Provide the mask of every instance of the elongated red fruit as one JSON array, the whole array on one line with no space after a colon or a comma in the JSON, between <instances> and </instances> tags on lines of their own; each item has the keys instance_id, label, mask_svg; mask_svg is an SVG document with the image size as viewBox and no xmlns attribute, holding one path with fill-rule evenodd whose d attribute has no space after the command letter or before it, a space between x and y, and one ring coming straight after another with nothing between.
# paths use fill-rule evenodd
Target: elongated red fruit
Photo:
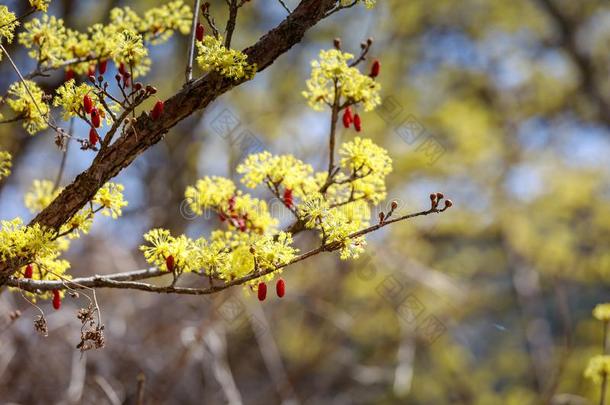
<instances>
[{"instance_id":1,"label":"elongated red fruit","mask_svg":"<svg viewBox=\"0 0 610 405\"><path fill-rule=\"evenodd\" d=\"M125 69L125 64L122 62L121 62L118 69L119 73L124 76L127 72Z\"/></svg>"},{"instance_id":2,"label":"elongated red fruit","mask_svg":"<svg viewBox=\"0 0 610 405\"><path fill-rule=\"evenodd\" d=\"M59 310L61 306L61 297L59 291L60 290L53 290L53 299L52 301L53 307L55 310Z\"/></svg>"},{"instance_id":3,"label":"elongated red fruit","mask_svg":"<svg viewBox=\"0 0 610 405\"><path fill-rule=\"evenodd\" d=\"M100 61L98 65L98 70L101 75L105 74L105 73L107 69L107 60L103 59L105 60L100 60Z\"/></svg>"},{"instance_id":4,"label":"elongated red fruit","mask_svg":"<svg viewBox=\"0 0 610 405\"><path fill-rule=\"evenodd\" d=\"M101 118L99 113L97 109L96 108L92 108L91 113L91 121L93 125L95 128L99 128L101 124Z\"/></svg>"},{"instance_id":5,"label":"elongated red fruit","mask_svg":"<svg viewBox=\"0 0 610 405\"><path fill-rule=\"evenodd\" d=\"M276 287L276 292L278 297L281 298L285 295L285 281L281 278L277 280Z\"/></svg>"},{"instance_id":6,"label":"elongated red fruit","mask_svg":"<svg viewBox=\"0 0 610 405\"><path fill-rule=\"evenodd\" d=\"M354 116L353 120L354 124L354 127L357 132L360 132L362 128L361 119L359 115L359 114L356 113Z\"/></svg>"},{"instance_id":7,"label":"elongated red fruit","mask_svg":"<svg viewBox=\"0 0 610 405\"><path fill-rule=\"evenodd\" d=\"M263 301L266 299L267 291L267 287L265 283L264 282L260 282L258 286L258 289L257 293L259 301Z\"/></svg>"},{"instance_id":8,"label":"elongated red fruit","mask_svg":"<svg viewBox=\"0 0 610 405\"><path fill-rule=\"evenodd\" d=\"M157 101L154 106L151 112L151 116L153 120L155 120L159 118L162 114L164 109L164 105L163 101Z\"/></svg>"},{"instance_id":9,"label":"elongated red fruit","mask_svg":"<svg viewBox=\"0 0 610 405\"><path fill-rule=\"evenodd\" d=\"M99 137L95 129L96 128L91 127L89 133L89 143L93 146L95 146L99 140Z\"/></svg>"},{"instance_id":10,"label":"elongated red fruit","mask_svg":"<svg viewBox=\"0 0 610 405\"><path fill-rule=\"evenodd\" d=\"M345 128L349 128L349 127L353 121L353 119L352 112L350 107L347 107L344 112L342 118L343 124Z\"/></svg>"},{"instance_id":11,"label":"elongated red fruit","mask_svg":"<svg viewBox=\"0 0 610 405\"><path fill-rule=\"evenodd\" d=\"M31 279L33 275L33 266L30 264L29 263L26 267L24 274L24 277L28 279Z\"/></svg>"},{"instance_id":12,"label":"elongated red fruit","mask_svg":"<svg viewBox=\"0 0 610 405\"><path fill-rule=\"evenodd\" d=\"M201 42L202 40L203 42L204 34L204 27L201 23L197 23L196 28L196 39Z\"/></svg>"},{"instance_id":13,"label":"elongated red fruit","mask_svg":"<svg viewBox=\"0 0 610 405\"><path fill-rule=\"evenodd\" d=\"M90 114L93 108L93 104L92 100L89 95L85 95L83 98L83 103L84 111L88 114Z\"/></svg>"},{"instance_id":14,"label":"elongated red fruit","mask_svg":"<svg viewBox=\"0 0 610 405\"><path fill-rule=\"evenodd\" d=\"M285 205L290 208L293 206L293 194L292 189L287 188L284 192L283 197Z\"/></svg>"},{"instance_id":15,"label":"elongated red fruit","mask_svg":"<svg viewBox=\"0 0 610 405\"><path fill-rule=\"evenodd\" d=\"M70 68L65 71L65 81L68 81L74 78L75 76L75 75L74 71Z\"/></svg>"},{"instance_id":16,"label":"elongated red fruit","mask_svg":"<svg viewBox=\"0 0 610 405\"><path fill-rule=\"evenodd\" d=\"M380 64L379 60L375 59L371 67L370 77L372 78L376 78L380 73L381 64Z\"/></svg>"},{"instance_id":17,"label":"elongated red fruit","mask_svg":"<svg viewBox=\"0 0 610 405\"><path fill-rule=\"evenodd\" d=\"M171 255L170 255L165 259L167 270L171 272L173 271L175 263L174 257Z\"/></svg>"},{"instance_id":18,"label":"elongated red fruit","mask_svg":"<svg viewBox=\"0 0 610 405\"><path fill-rule=\"evenodd\" d=\"M95 74L95 65L89 65L87 73L87 76L94 76Z\"/></svg>"}]
</instances>

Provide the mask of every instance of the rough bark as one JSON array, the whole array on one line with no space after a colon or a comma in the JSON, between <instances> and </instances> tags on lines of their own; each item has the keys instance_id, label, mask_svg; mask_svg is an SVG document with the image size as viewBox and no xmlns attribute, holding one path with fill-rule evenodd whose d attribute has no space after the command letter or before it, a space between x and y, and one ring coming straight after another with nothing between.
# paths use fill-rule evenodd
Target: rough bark
<instances>
[{"instance_id":1,"label":"rough bark","mask_svg":"<svg viewBox=\"0 0 610 405\"><path fill-rule=\"evenodd\" d=\"M107 182L132 163L136 157L161 140L172 127L189 116L195 111L203 109L222 94L245 81L237 81L225 78L216 73L212 72L194 81L166 100L162 116L156 120L152 120L148 114L142 113L131 129L127 131L106 149L98 154L89 168L76 177L49 206L42 211L31 221L30 225L37 223L47 227L57 229L66 222L94 197L97 191ZM295 10L281 23L262 37L253 45L245 49L249 63L256 64L258 72L272 64L274 60L301 41L306 31L322 19L327 12L335 6L338 0L303 0ZM8 276L17 269L8 268L6 264L0 264L0 286L4 285Z\"/></svg>"}]
</instances>

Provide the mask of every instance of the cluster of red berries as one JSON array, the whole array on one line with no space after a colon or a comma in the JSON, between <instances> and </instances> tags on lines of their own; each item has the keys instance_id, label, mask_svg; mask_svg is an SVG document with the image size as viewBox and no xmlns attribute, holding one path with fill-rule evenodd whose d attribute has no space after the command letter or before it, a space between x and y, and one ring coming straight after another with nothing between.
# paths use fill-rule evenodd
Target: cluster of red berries
<instances>
[{"instance_id":1,"label":"cluster of red berries","mask_svg":"<svg viewBox=\"0 0 610 405\"><path fill-rule=\"evenodd\" d=\"M232 225L240 230L240 231L244 232L247 230L248 212L242 215L235 210L235 205L236 201L235 196L231 196L228 201L228 206L229 212L227 213L220 211L219 214L219 218L221 222L229 221Z\"/></svg>"},{"instance_id":2,"label":"cluster of red berries","mask_svg":"<svg viewBox=\"0 0 610 405\"><path fill-rule=\"evenodd\" d=\"M356 131L360 132L362 128L361 118L358 113L353 114L351 108L349 106L344 109L343 117L342 115L342 121L345 128L349 128L351 124L353 124Z\"/></svg>"},{"instance_id":3,"label":"cluster of red berries","mask_svg":"<svg viewBox=\"0 0 610 405\"><path fill-rule=\"evenodd\" d=\"M262 282L260 282L258 286L257 294L260 301L264 301L266 299L267 293L267 287L266 283ZM276 283L276 293L279 298L282 298L285 294L285 281L281 278L280 277Z\"/></svg>"}]
</instances>

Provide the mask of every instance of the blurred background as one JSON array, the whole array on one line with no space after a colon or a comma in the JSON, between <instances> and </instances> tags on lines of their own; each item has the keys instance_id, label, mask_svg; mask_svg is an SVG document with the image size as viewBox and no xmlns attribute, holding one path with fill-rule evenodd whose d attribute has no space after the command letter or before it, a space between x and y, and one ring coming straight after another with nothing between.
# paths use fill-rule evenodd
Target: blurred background
<instances>
[{"instance_id":1,"label":"blurred background","mask_svg":"<svg viewBox=\"0 0 610 405\"><path fill-rule=\"evenodd\" d=\"M74 275L94 275L146 267L138 248L144 232L155 226L194 236L208 233L220 223L193 217L181 207L185 187L205 175L233 176L240 159L255 148L292 154L320 169L325 167L329 114L310 111L301 93L310 72L309 62L341 36L344 50L358 53L361 41L374 37L370 60L380 58L383 106L363 116L363 134L388 149L395 166L389 178L388 201L397 200L401 214L428 208L430 191L443 191L455 204L448 212L396 224L370 236L367 252L357 261L341 262L336 254L319 256L286 270L287 295L260 303L237 287L208 298L156 295L143 292L98 290L106 332L106 348L82 354L75 348L81 332L75 313L82 303L68 297L60 312L43 303L50 329L47 339L34 332L32 321L37 312L17 293L0 293L0 403L133 404L141 383L146 403L251 404L585 404L598 402L599 388L582 376L589 358L601 351L602 327L590 314L596 303L610 301L610 4L604 0L407 0L385 0L369 11L360 6L332 16L309 32L302 43L277 60L270 68L172 129L164 141L149 150L115 180L124 184L129 205L120 221L96 219L91 234L75 242L67 255ZM14 173L0 185L0 218L33 217L23 206L23 195L34 179L55 179L61 158L50 131L31 137L18 124L0 126L0 148L14 154ZM145 80L158 87L161 99L172 94L183 85L187 37L178 36L152 50L153 70ZM158 1L54 0L49 13L65 19L68 26L82 30L92 23L105 21L111 7L128 5L140 13ZM234 45L237 49L249 45L284 18L285 12L277 0L256 0L241 9ZM69 148L64 186L91 163L93 153ZM32 69L32 62L15 41L8 50L26 72ZM5 61L0 66L0 93L17 79ZM217 22L225 21L225 1L211 1ZM63 72L40 81L49 92L62 82ZM318 242L313 235L300 234L296 242L304 249ZM28 1L8 1L9 8L21 15ZM354 131L340 129L340 141L353 139ZM18 308L23 316L11 323L8 314ZM231 128L218 124L230 116Z\"/></svg>"}]
</instances>

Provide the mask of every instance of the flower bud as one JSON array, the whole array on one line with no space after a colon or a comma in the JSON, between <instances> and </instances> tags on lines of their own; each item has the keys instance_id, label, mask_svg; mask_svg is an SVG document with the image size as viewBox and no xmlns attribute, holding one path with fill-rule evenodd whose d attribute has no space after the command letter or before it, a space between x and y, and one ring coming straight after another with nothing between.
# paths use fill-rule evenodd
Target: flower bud
<instances>
[{"instance_id":1,"label":"flower bud","mask_svg":"<svg viewBox=\"0 0 610 405\"><path fill-rule=\"evenodd\" d=\"M175 264L175 260L173 256L172 255L168 255L165 260L167 271L172 272L173 272Z\"/></svg>"},{"instance_id":2,"label":"flower bud","mask_svg":"<svg viewBox=\"0 0 610 405\"><path fill-rule=\"evenodd\" d=\"M391 210L393 211L397 209L398 205L398 204L394 199L391 203Z\"/></svg>"},{"instance_id":3,"label":"flower bud","mask_svg":"<svg viewBox=\"0 0 610 405\"><path fill-rule=\"evenodd\" d=\"M258 286L258 289L257 293L259 301L264 301L266 297L267 291L267 287L265 283L264 282L260 282Z\"/></svg>"},{"instance_id":4,"label":"flower bud","mask_svg":"<svg viewBox=\"0 0 610 405\"><path fill-rule=\"evenodd\" d=\"M164 105L163 101L157 101L154 106L151 112L151 116L153 120L155 120L159 118L162 114L164 109Z\"/></svg>"},{"instance_id":5,"label":"flower bud","mask_svg":"<svg viewBox=\"0 0 610 405\"><path fill-rule=\"evenodd\" d=\"M87 73L87 76L95 76L95 65L89 65Z\"/></svg>"},{"instance_id":6,"label":"flower bud","mask_svg":"<svg viewBox=\"0 0 610 405\"><path fill-rule=\"evenodd\" d=\"M285 281L281 278L277 280L276 287L276 292L278 297L281 298L285 295Z\"/></svg>"},{"instance_id":7,"label":"flower bud","mask_svg":"<svg viewBox=\"0 0 610 405\"><path fill-rule=\"evenodd\" d=\"M453 204L451 200L447 199L446 201L445 199L445 208L449 208L452 207Z\"/></svg>"},{"instance_id":8,"label":"flower bud","mask_svg":"<svg viewBox=\"0 0 610 405\"><path fill-rule=\"evenodd\" d=\"M336 38L333 40L333 44L336 50L341 50L341 40L340 38Z\"/></svg>"},{"instance_id":9,"label":"flower bud","mask_svg":"<svg viewBox=\"0 0 610 405\"><path fill-rule=\"evenodd\" d=\"M383 223L385 218L385 216L384 212L380 212L378 216L379 216L379 223Z\"/></svg>"},{"instance_id":10,"label":"flower bud","mask_svg":"<svg viewBox=\"0 0 610 405\"><path fill-rule=\"evenodd\" d=\"M443 193L439 192L436 193L437 200L439 200L439 201L444 198L444 197Z\"/></svg>"},{"instance_id":11,"label":"flower bud","mask_svg":"<svg viewBox=\"0 0 610 405\"><path fill-rule=\"evenodd\" d=\"M61 306L61 298L59 290L53 290L53 297L52 301L53 307L55 310L59 310Z\"/></svg>"}]
</instances>

